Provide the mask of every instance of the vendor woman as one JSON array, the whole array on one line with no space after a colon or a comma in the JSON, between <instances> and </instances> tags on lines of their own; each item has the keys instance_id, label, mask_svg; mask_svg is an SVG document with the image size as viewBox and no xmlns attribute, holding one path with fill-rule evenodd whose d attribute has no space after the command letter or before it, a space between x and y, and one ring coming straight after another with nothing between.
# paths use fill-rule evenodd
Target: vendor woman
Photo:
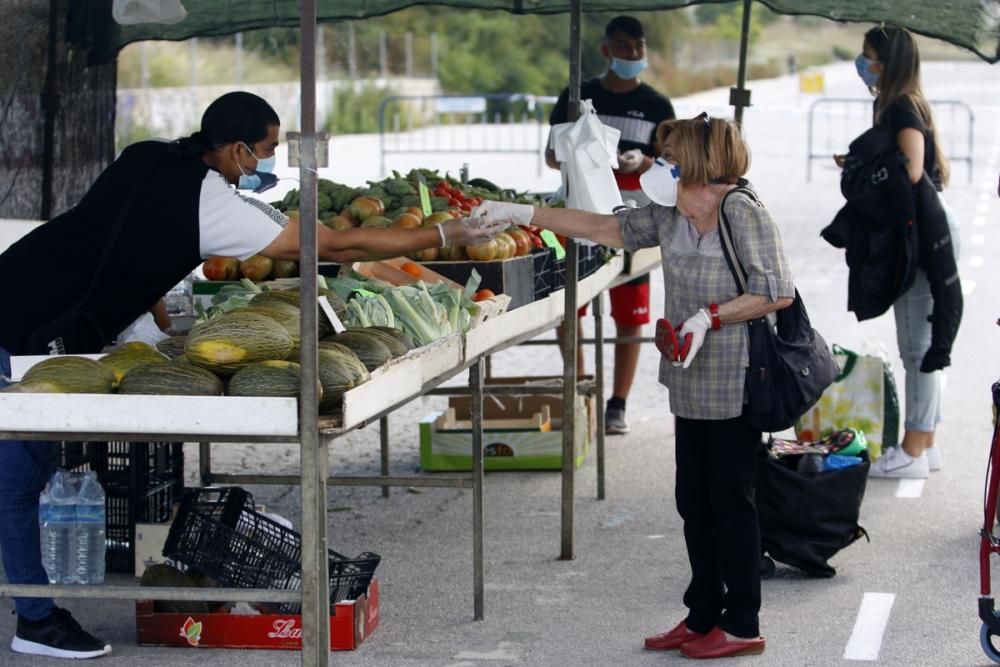
<instances>
[{"instance_id":1,"label":"vendor woman","mask_svg":"<svg viewBox=\"0 0 1000 667\"><path fill-rule=\"evenodd\" d=\"M200 131L172 143L148 141L131 145L103 172L77 206L32 231L0 256L0 350L0 372L10 377L10 354L97 353L209 256L249 257L256 254L289 261L299 257L299 223L266 204L238 194L234 187L252 189L260 182L256 174L272 171L281 123L273 108L262 98L246 92L231 92L217 99L204 111ZM58 444L54 442L0 441L0 549L7 580L14 584L47 584L48 579L41 560L38 513L40 494L57 465ZM446 244L472 245L488 240L504 226L480 227L466 219L452 219L437 227L414 229L359 229L336 231L317 225L317 252L321 260L342 262L373 254L396 256ZM15 598L18 625L11 646L16 652L65 658L90 658L110 653L110 645L85 631L66 610L56 607L50 598Z\"/></svg>"}]
</instances>

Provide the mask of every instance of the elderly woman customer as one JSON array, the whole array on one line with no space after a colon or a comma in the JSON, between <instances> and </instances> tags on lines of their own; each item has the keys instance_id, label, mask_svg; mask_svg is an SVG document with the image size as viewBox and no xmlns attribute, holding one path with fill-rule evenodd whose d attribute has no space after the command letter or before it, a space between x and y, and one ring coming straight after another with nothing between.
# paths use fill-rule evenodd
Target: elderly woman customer
<instances>
[{"instance_id":1,"label":"elderly woman customer","mask_svg":"<svg viewBox=\"0 0 1000 667\"><path fill-rule=\"evenodd\" d=\"M743 177L749 168L749 150L736 123L703 114L693 119L666 121L657 129L663 156L642 178L643 188L654 203L642 209L623 209L612 215L488 202L472 213L488 219L530 223L570 237L587 239L631 251L647 247L661 248L665 291L664 318L682 324L677 334L684 357L661 359L659 380L669 389L670 408L675 417L676 503L681 517L692 575L683 598L688 614L672 629L645 639L645 649L677 651L690 658L712 658L759 653L766 647L759 630L760 586L760 538L755 503L756 459L762 436L744 421L745 375L748 364L747 322L792 304L795 289L777 226ZM723 253L719 233L722 206L730 223L737 256L748 275L746 294L740 295Z\"/></svg>"}]
</instances>

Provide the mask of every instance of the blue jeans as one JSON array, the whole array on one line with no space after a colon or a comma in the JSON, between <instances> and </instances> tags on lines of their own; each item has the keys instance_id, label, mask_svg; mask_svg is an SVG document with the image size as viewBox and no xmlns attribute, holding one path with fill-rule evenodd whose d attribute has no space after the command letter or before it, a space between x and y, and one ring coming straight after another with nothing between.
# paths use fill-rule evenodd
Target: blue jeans
<instances>
[{"instance_id":1,"label":"blue jeans","mask_svg":"<svg viewBox=\"0 0 1000 667\"><path fill-rule=\"evenodd\" d=\"M7 581L13 584L48 584L48 579L42 563L38 514L40 494L57 466L58 442L32 441L0 441L0 550ZM19 616L31 621L41 620L50 614L55 605L51 598L30 598L14 597L15 607ZM3 376L10 376L9 354L0 346L0 370ZM8 383L0 376L0 388Z\"/></svg>"},{"instance_id":2,"label":"blue jeans","mask_svg":"<svg viewBox=\"0 0 1000 667\"><path fill-rule=\"evenodd\" d=\"M893 304L898 345L905 372L905 408L904 429L910 431L933 432L941 419L941 371L922 374L919 370L923 357L931 345L932 326L928 319L933 309L933 299L926 273L922 270L917 273L914 285ZM941 202L945 210L951 232L952 245L957 263L960 249L960 234L957 220L951 208L942 197Z\"/></svg>"}]
</instances>

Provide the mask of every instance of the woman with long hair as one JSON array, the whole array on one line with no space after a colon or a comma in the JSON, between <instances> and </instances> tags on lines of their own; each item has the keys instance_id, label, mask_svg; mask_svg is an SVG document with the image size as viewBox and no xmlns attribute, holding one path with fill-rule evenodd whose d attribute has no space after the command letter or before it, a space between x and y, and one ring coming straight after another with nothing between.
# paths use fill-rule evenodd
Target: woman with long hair
<instances>
[{"instance_id":1,"label":"woman with long hair","mask_svg":"<svg viewBox=\"0 0 1000 667\"><path fill-rule=\"evenodd\" d=\"M873 121L875 127L888 130L907 159L906 169L910 182L916 186L926 174L939 193L949 182L949 166L938 140L931 107L922 90L920 76L920 56L913 35L905 29L891 26L878 26L865 33L862 53L855 59L859 76L875 97ZM889 450L872 465L870 475L877 477L922 478L941 467L941 452L935 445L935 429L940 420L940 371L921 372L921 366L931 345L932 325L928 318L932 314L934 300L927 272L922 265L912 286L893 303L898 344L905 371L905 431L901 446ZM950 232L946 237L957 259L959 238L956 217L941 197ZM917 223L919 234L921 221L918 216Z\"/></svg>"}]
</instances>

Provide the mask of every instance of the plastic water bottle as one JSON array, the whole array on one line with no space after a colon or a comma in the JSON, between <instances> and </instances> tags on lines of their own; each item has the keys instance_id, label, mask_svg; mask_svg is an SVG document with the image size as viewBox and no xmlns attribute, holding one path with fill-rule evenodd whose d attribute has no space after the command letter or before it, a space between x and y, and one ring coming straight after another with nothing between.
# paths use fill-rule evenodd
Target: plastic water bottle
<instances>
[{"instance_id":1,"label":"plastic water bottle","mask_svg":"<svg viewBox=\"0 0 1000 667\"><path fill-rule=\"evenodd\" d=\"M102 584L105 577L105 565L106 543L105 539L106 519L105 492L98 481L96 472L88 472L84 475L76 501L76 527L75 580L81 584Z\"/></svg>"},{"instance_id":2,"label":"plastic water bottle","mask_svg":"<svg viewBox=\"0 0 1000 667\"><path fill-rule=\"evenodd\" d=\"M53 475L40 499L39 514L43 565L51 584L63 584L74 583L76 579L73 565L75 561L74 547L76 543L76 521L75 512L76 492L71 483L69 475L65 471L57 470Z\"/></svg>"}]
</instances>

